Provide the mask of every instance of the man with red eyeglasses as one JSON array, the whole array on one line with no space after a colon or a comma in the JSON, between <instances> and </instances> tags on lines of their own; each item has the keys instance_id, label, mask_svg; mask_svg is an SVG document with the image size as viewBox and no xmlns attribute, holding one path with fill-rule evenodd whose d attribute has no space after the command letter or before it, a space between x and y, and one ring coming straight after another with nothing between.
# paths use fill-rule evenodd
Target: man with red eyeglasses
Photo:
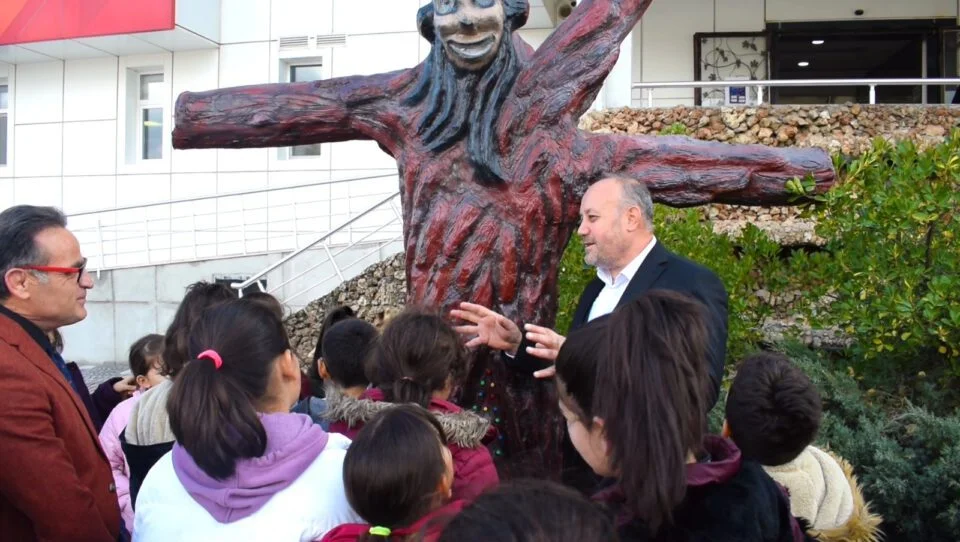
<instances>
[{"instance_id":1,"label":"man with red eyeglasses","mask_svg":"<svg viewBox=\"0 0 960 542\"><path fill-rule=\"evenodd\" d=\"M121 535L120 514L110 465L99 444L98 431L92 415L98 416L79 371L71 371L47 336L59 328L78 322L86 317L86 294L94 282L84 269L85 263L76 237L66 229L66 217L53 207L14 206L0 213L0 391L0 536L3 540L32 541L116 541Z\"/></svg>"}]
</instances>

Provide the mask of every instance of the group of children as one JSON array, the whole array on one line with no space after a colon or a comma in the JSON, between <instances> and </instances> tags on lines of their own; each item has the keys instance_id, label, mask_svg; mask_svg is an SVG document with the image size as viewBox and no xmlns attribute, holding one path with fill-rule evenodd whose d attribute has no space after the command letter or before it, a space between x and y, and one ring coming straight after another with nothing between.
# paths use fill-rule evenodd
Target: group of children
<instances>
[{"instance_id":1,"label":"group of children","mask_svg":"<svg viewBox=\"0 0 960 542\"><path fill-rule=\"evenodd\" d=\"M225 287L200 282L190 288L165 336L147 335L131 347L130 362L141 391L113 411L100 436L113 466L124 520L135 540L464 541L705 540L781 541L878 539L879 518L870 513L847 464L811 446L820 423L820 397L811 382L782 355L760 354L744 360L729 393L723 436L707 435L706 409L709 381L704 360L709 334L699 303L676 293L655 290L569 335L556 360L556 391L572 445L597 476L598 486L589 496L551 482L530 480L501 483L487 445L498 436L486 418L449 401L467 371L468 355L461 339L443 316L413 307L396 316L380 332L345 307L331 311L322 325L310 374L303 375L282 323L283 309L274 298L262 294L238 299Z\"/></svg>"}]
</instances>

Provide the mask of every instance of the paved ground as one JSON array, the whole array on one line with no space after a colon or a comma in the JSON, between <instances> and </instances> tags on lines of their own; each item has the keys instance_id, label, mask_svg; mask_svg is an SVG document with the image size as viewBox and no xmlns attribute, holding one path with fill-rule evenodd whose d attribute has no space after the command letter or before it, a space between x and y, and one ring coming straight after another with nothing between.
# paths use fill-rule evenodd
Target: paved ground
<instances>
[{"instance_id":1,"label":"paved ground","mask_svg":"<svg viewBox=\"0 0 960 542\"><path fill-rule=\"evenodd\" d=\"M98 385L107 380L113 377L120 376L130 376L129 365L126 363L111 363L92 365L88 365L80 364L79 366L84 377L84 380L91 392L95 390Z\"/></svg>"}]
</instances>

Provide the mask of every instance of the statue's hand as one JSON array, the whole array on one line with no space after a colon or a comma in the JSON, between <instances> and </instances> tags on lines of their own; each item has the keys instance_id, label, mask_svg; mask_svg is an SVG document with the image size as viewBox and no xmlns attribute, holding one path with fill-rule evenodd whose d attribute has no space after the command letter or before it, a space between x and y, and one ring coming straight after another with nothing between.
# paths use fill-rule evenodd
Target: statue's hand
<instances>
[{"instance_id":1,"label":"statue's hand","mask_svg":"<svg viewBox=\"0 0 960 542\"><path fill-rule=\"evenodd\" d=\"M485 345L493 349L502 350L515 356L522 340L522 335L518 326L512 321L488 308L476 304L464 302L460 304L460 308L451 311L451 317L469 322L469 324L455 327L456 331L467 338L466 347L473 348Z\"/></svg>"}]
</instances>

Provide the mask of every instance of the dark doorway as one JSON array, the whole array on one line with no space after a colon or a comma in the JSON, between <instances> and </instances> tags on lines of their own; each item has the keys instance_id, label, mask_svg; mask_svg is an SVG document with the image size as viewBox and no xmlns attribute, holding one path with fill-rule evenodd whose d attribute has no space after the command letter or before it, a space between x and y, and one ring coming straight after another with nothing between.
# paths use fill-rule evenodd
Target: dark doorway
<instances>
[{"instance_id":1,"label":"dark doorway","mask_svg":"<svg viewBox=\"0 0 960 542\"><path fill-rule=\"evenodd\" d=\"M954 20L929 20L925 21L873 21L773 24L768 27L771 38L771 74L773 79L849 79L936 78L948 76L949 70L945 61L947 29L957 27ZM869 103L869 90L868 86L831 86L818 87L774 88L772 94L773 103L788 104L793 103L818 104L854 102ZM953 94L938 86L926 86L926 100L921 86L877 86L876 103L943 103Z\"/></svg>"}]
</instances>

